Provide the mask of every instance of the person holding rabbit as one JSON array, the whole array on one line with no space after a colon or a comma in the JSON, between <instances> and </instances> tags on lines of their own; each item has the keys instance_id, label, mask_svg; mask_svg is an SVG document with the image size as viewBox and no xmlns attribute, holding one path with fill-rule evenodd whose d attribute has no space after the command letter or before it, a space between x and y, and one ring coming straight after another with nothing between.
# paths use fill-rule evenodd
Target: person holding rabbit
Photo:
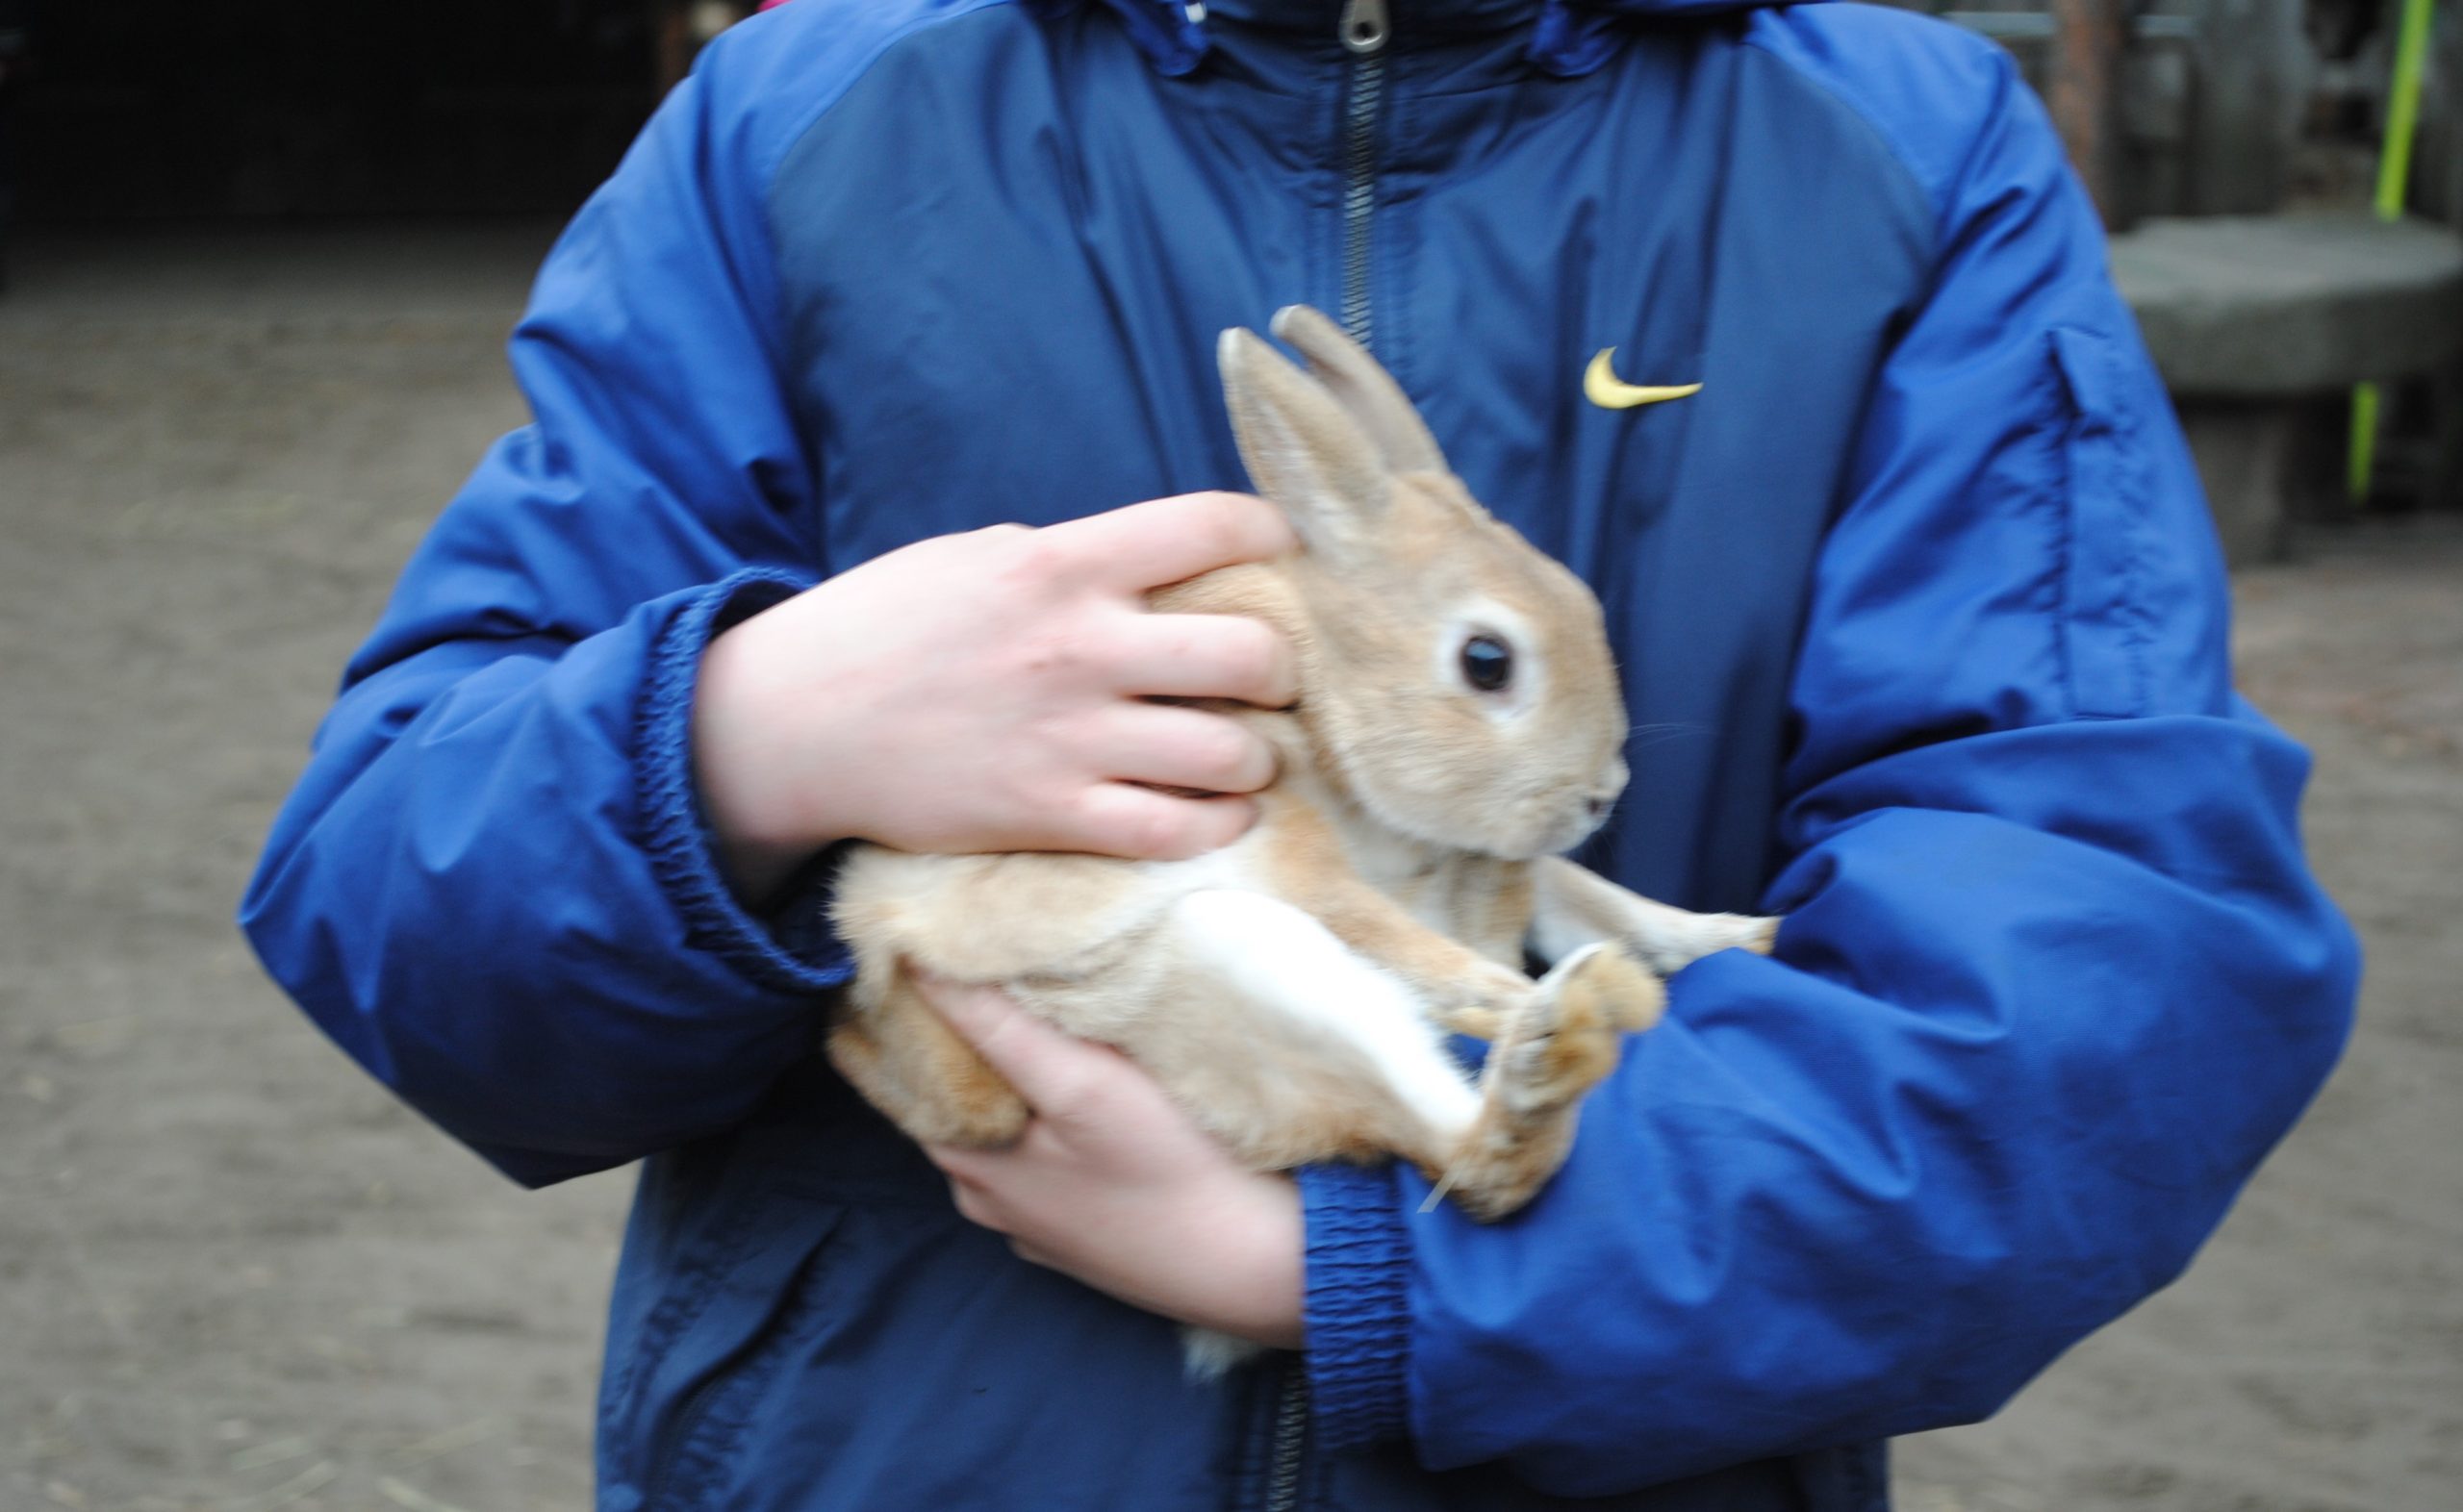
<instances>
[{"instance_id":1,"label":"person holding rabbit","mask_svg":"<svg viewBox=\"0 0 2463 1512\"><path fill-rule=\"evenodd\" d=\"M2302 755L2230 691L2222 571L2192 467L2051 132L2000 52L1943 24L1872 7L1699 0L795 0L719 38L547 261L514 352L536 419L494 450L409 564L268 843L241 920L271 972L370 1072L518 1181L644 1163L612 1307L597 1444L601 1508L1873 1508L1889 1436L1987 1415L2055 1354L2175 1274L2328 1071L2349 1019L2355 948L2298 852ZM1767 953L1723 948L1669 970L1664 1016L1590 1086L1553 1177L1485 1222L1409 1160L1253 1170L1128 1057L1063 1035L998 993L923 978L915 989L1015 1098L1016 1139L993 1148L908 1140L821 1052L856 965L835 912L838 867L856 844L927 855L1050 850L1173 863L1237 852L1285 773L1265 712L1293 706L1306 649L1262 618L1174 609L1163 589L1306 551L1282 509L1249 496L1213 365L1218 335L1299 303L1328 310L1409 393L1464 490L1595 593L1626 727L1610 741L1624 788L1576 856L1605 883L1704 912L1785 918ZM1446 610L1398 682L1491 675L1513 626ZM1456 567L1444 538L1335 633L1367 633ZM1184 1370L1181 1324L1267 1347L1219 1376ZM1363 721L1364 740L1424 737L1401 717Z\"/></svg>"}]
</instances>

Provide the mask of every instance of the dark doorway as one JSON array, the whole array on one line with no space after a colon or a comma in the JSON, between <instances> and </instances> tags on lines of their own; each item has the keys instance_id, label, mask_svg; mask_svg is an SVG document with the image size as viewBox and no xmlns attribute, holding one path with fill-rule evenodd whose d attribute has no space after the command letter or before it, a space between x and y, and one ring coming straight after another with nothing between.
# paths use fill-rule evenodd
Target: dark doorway
<instances>
[{"instance_id":1,"label":"dark doorway","mask_svg":"<svg viewBox=\"0 0 2463 1512\"><path fill-rule=\"evenodd\" d=\"M295 218L557 213L571 210L612 167L656 100L657 0L16 0L33 63L14 109L20 215L58 223L163 218Z\"/></svg>"}]
</instances>

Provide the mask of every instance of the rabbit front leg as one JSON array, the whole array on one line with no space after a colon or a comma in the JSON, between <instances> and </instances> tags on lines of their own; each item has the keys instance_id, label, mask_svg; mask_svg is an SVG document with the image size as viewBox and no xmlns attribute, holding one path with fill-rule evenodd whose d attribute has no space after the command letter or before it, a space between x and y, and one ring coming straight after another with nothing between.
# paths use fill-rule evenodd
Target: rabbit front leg
<instances>
[{"instance_id":1,"label":"rabbit front leg","mask_svg":"<svg viewBox=\"0 0 2463 1512\"><path fill-rule=\"evenodd\" d=\"M1530 947L1543 960L1559 962L1585 945L1606 941L1618 942L1664 976L1716 950L1735 947L1768 955L1780 920L1730 914L1696 914L1646 898L1565 859L1551 857L1536 863L1532 871L1534 890Z\"/></svg>"},{"instance_id":2,"label":"rabbit front leg","mask_svg":"<svg viewBox=\"0 0 2463 1512\"><path fill-rule=\"evenodd\" d=\"M1321 920L1344 945L1410 984L1429 1019L1448 1031L1495 1041L1531 996L1532 980L1515 969L1497 963L1418 921L1386 895L1356 878L1317 878L1295 902Z\"/></svg>"},{"instance_id":3,"label":"rabbit front leg","mask_svg":"<svg viewBox=\"0 0 2463 1512\"><path fill-rule=\"evenodd\" d=\"M1393 898L1365 880L1353 869L1333 829L1314 806L1283 793L1271 798L1263 860L1273 893L1312 916L1347 946L1411 986L1429 1019L1449 1031L1493 1042L1530 995L1531 980L1521 970L1493 960L1459 941L1421 922Z\"/></svg>"}]
</instances>

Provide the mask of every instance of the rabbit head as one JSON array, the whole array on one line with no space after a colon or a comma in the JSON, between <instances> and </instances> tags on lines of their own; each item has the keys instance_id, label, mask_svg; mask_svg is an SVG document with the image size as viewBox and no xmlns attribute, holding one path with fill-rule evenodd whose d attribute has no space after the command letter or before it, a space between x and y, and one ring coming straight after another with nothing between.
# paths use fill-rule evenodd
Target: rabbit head
<instances>
[{"instance_id":1,"label":"rabbit head","mask_svg":"<svg viewBox=\"0 0 2463 1512\"><path fill-rule=\"evenodd\" d=\"M1381 826L1422 842L1517 861L1567 849L1597 827L1625 783L1625 714L1597 600L1581 580L1487 513L1457 480L1401 387L1320 312L1298 305L1278 313L1272 329L1309 362L1306 373L1247 329L1226 330L1217 351L1233 432L1256 489L1286 513L1303 543L1289 569L1308 622L1300 711L1323 774Z\"/></svg>"}]
</instances>

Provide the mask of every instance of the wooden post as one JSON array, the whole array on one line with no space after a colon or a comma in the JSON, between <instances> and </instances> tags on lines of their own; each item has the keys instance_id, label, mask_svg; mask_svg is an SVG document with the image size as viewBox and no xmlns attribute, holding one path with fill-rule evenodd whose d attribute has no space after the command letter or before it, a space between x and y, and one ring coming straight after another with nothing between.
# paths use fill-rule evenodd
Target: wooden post
<instances>
[{"instance_id":1,"label":"wooden post","mask_svg":"<svg viewBox=\"0 0 2463 1512\"><path fill-rule=\"evenodd\" d=\"M2128 0L2049 0L2055 28L2046 90L2046 104L2072 162L2110 231L2123 230L2131 217L2126 189L2119 81L2128 32Z\"/></svg>"}]
</instances>

